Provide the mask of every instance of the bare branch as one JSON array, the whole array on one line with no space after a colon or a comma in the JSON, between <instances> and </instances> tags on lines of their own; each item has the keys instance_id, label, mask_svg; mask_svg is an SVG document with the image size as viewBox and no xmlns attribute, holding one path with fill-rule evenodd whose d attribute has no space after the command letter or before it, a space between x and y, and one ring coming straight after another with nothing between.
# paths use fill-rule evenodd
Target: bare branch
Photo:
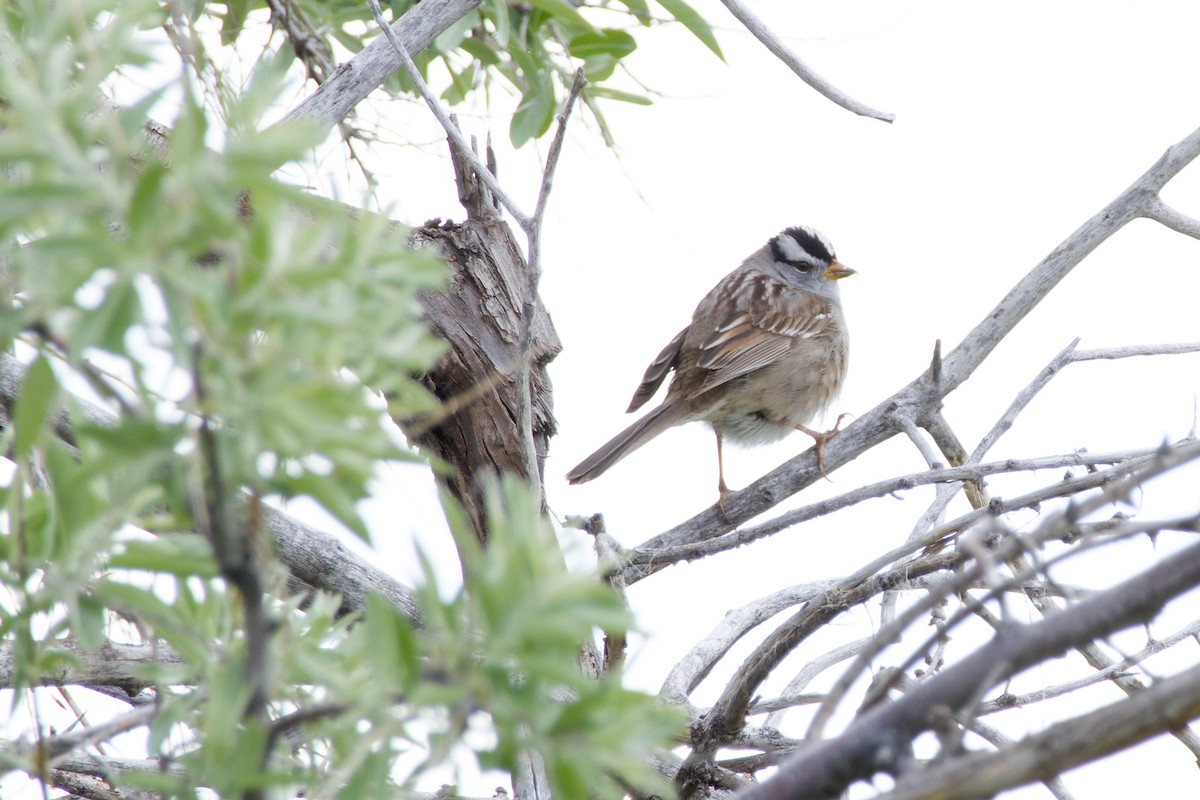
<instances>
[{"instance_id":1,"label":"bare branch","mask_svg":"<svg viewBox=\"0 0 1200 800\"><path fill-rule=\"evenodd\" d=\"M330 129L344 119L350 111L401 66L400 60L386 38L377 38L350 61L339 66L335 74L286 116L287 120L306 119L313 120ZM440 0L436 2L419 2L390 27L409 53L419 52L427 47L435 37L480 5L481 0Z\"/></svg>"},{"instance_id":2,"label":"bare branch","mask_svg":"<svg viewBox=\"0 0 1200 800\"><path fill-rule=\"evenodd\" d=\"M742 23L750 33L806 83L818 92L836 104L856 114L891 123L895 118L894 114L877 110L850 97L816 73L787 47L777 35L740 0L721 0L732 15Z\"/></svg>"},{"instance_id":3,"label":"bare branch","mask_svg":"<svg viewBox=\"0 0 1200 800\"><path fill-rule=\"evenodd\" d=\"M388 25L382 14L378 0L367 0L377 22L401 67L405 70L429 108L452 142L459 156L468 162L474 171L517 222L522 229L528 231L532 224L531 220L505 191L490 169L482 161L429 88L411 57L409 48L405 45L398 32ZM401 22L417 9L419 4L401 18Z\"/></svg>"},{"instance_id":4,"label":"bare branch","mask_svg":"<svg viewBox=\"0 0 1200 800\"><path fill-rule=\"evenodd\" d=\"M1169 355L1187 354L1200 352L1200 342L1150 345L1136 345L1132 346L1076 351L1071 358L1071 362L1079 362L1102 359L1107 360L1144 356Z\"/></svg>"},{"instance_id":5,"label":"bare branch","mask_svg":"<svg viewBox=\"0 0 1200 800\"><path fill-rule=\"evenodd\" d=\"M155 706L144 706L120 714L105 722L83 729L77 733L70 733L47 737L40 740L36 746L43 748L50 761L50 766L58 768L67 755L85 747L93 746L130 730L149 724L158 710ZM15 747L15 752L4 754L6 760L11 757L19 758L23 754L29 752L31 746L19 746Z\"/></svg>"},{"instance_id":6,"label":"bare branch","mask_svg":"<svg viewBox=\"0 0 1200 800\"><path fill-rule=\"evenodd\" d=\"M62 771L108 779L119 779L121 773L157 775L162 774L181 780L188 780L192 777L181 765L162 761L158 759L145 759L114 757L100 758L85 754L74 753L60 759L56 766ZM475 799L449 792L440 791L433 793L411 793L410 797L414 800L484 800L484 798Z\"/></svg>"},{"instance_id":7,"label":"bare branch","mask_svg":"<svg viewBox=\"0 0 1200 800\"><path fill-rule=\"evenodd\" d=\"M928 440L921 435L920 430L912 419L906 416L898 415L895 421L898 427L908 438L921 455L923 459L932 470L944 466L944 462L939 457Z\"/></svg>"},{"instance_id":8,"label":"bare branch","mask_svg":"<svg viewBox=\"0 0 1200 800\"><path fill-rule=\"evenodd\" d=\"M977 735L984 739L997 748L1008 747L1012 745L1013 741L996 728L976 720L970 720L969 729ZM1056 800L1073 800L1073 796L1056 776L1044 780L1043 782L1047 789Z\"/></svg>"},{"instance_id":9,"label":"bare branch","mask_svg":"<svg viewBox=\"0 0 1200 800\"><path fill-rule=\"evenodd\" d=\"M100 758L85 753L71 753L58 760L56 767L61 770L108 779L119 776L123 772L141 772L154 774L160 773L180 778L188 777L186 770L177 764L165 763L159 759L147 759L127 758L116 756L107 756Z\"/></svg>"},{"instance_id":10,"label":"bare branch","mask_svg":"<svg viewBox=\"0 0 1200 800\"><path fill-rule=\"evenodd\" d=\"M895 752L907 750L909 738L933 725L930 710L941 706L955 711L968 706L986 685L993 685L1045 659L1154 617L1168 601L1200 584L1200 544L1196 544L1108 590L1097 593L1037 623L1025 625L1011 623L999 630L993 641L918 686L895 702L875 707L857 718L836 740L814 743L785 765L768 781L752 788L744 795L749 800L826 797L831 787L844 786L855 779L868 778L885 765L878 760L883 747ZM1187 719L1200 711L1189 707ZM1200 691L1193 685L1188 688L1200 698ZM1054 763L1080 763L1073 760Z\"/></svg>"},{"instance_id":11,"label":"bare branch","mask_svg":"<svg viewBox=\"0 0 1200 800\"><path fill-rule=\"evenodd\" d=\"M1185 215L1168 205L1156 194L1147 198L1143 210L1143 215L1177 232L1193 238L1200 239L1200 221L1193 217Z\"/></svg>"},{"instance_id":12,"label":"bare branch","mask_svg":"<svg viewBox=\"0 0 1200 800\"><path fill-rule=\"evenodd\" d=\"M659 691L659 695L669 702L681 705L688 704L688 696L735 643L750 630L781 611L811 599L834 588L834 580L812 584L804 584L787 588L728 612L711 632L685 655L670 672Z\"/></svg>"},{"instance_id":13,"label":"bare branch","mask_svg":"<svg viewBox=\"0 0 1200 800\"><path fill-rule=\"evenodd\" d=\"M71 798L84 798L84 800L153 800L153 796L147 793L135 790L119 789L112 788L103 779L64 770L52 770L46 782L54 787L68 791Z\"/></svg>"},{"instance_id":14,"label":"bare branch","mask_svg":"<svg viewBox=\"0 0 1200 800\"><path fill-rule=\"evenodd\" d=\"M541 229L553 182L553 177L561 154L568 121L576 100L587 84L582 68L576 71L562 112L557 118L558 126L548 152L533 216L521 223L527 235L526 297L523 312L525 322L521 336L522 365L518 386L518 417L527 459L527 474L540 478L530 482L532 489L540 495L542 487L539 459L534 438L533 404L530 392L530 379L534 358L534 334L538 321L538 294L541 275Z\"/></svg>"},{"instance_id":15,"label":"bare branch","mask_svg":"<svg viewBox=\"0 0 1200 800\"><path fill-rule=\"evenodd\" d=\"M868 638L848 643L809 661L805 666L786 686L782 696L776 703L798 697L795 693L800 691L813 679L823 671L849 658L856 657L872 640ZM790 701L786 706L782 705L777 708L771 708L771 712L764 724L777 727L782 720L782 710L798 704ZM753 714L774 701L768 701L752 704L749 714ZM804 700L806 702L820 702L825 698L818 694L815 701Z\"/></svg>"},{"instance_id":16,"label":"bare branch","mask_svg":"<svg viewBox=\"0 0 1200 800\"><path fill-rule=\"evenodd\" d=\"M48 663L48 657L57 654L63 656L54 669L39 676L42 686L59 686L76 685L117 687L130 696L136 695L152 683L145 678L145 668L150 665L163 664L182 665L182 659L167 644L127 644L108 642L93 650L84 649L75 639L58 639L44 642L42 646L43 662ZM14 659L15 642L3 640L0 644L0 687L13 688L15 678Z\"/></svg>"},{"instance_id":17,"label":"bare branch","mask_svg":"<svg viewBox=\"0 0 1200 800\"><path fill-rule=\"evenodd\" d=\"M283 30L298 60L304 64L309 78L320 84L327 80L336 68L334 56L327 42L308 15L302 4L293 0L265 0L271 14L272 23Z\"/></svg>"},{"instance_id":18,"label":"bare branch","mask_svg":"<svg viewBox=\"0 0 1200 800\"><path fill-rule=\"evenodd\" d=\"M1095 476L1102 475L1108 480L1126 472L1159 452L1159 448L1117 453L1095 454L1082 452L1022 460L1010 459L1004 461L933 470L887 479L785 513L774 519L755 527L738 529L716 538L656 549L644 545L629 551L627 561L621 568L621 578L631 584L682 561L690 561L742 546L793 527L810 519L826 515L866 500L884 497L924 485L976 481L989 475L1075 466L1093 468L1103 465L1118 465L1111 471L1095 472L1074 481L1057 481L1046 489L1006 501L994 509L979 509L920 537L915 538L885 556L888 562L909 554L963 528L985 514L1022 508L1054 497L1077 493L1087 485L1094 486L1104 483Z\"/></svg>"},{"instance_id":19,"label":"bare branch","mask_svg":"<svg viewBox=\"0 0 1200 800\"><path fill-rule=\"evenodd\" d=\"M969 457L969 463L979 462L991 448L1013 425L1017 417L1062 368L1073 361L1079 339L1076 338L1047 364L1038 374L1030 384L1020 391L999 419L984 436Z\"/></svg>"},{"instance_id":20,"label":"bare branch","mask_svg":"<svg viewBox=\"0 0 1200 800\"><path fill-rule=\"evenodd\" d=\"M1012 748L996 753L966 755L902 778L894 790L878 796L876 800L922 800L929 797L953 800L992 796L1006 789L1041 780L1045 781L1072 768L1136 744L1162 732L1181 726L1200 715L1200 667L1194 667L1178 675L1163 680L1122 700L1093 712L1053 725L1041 733L1028 737ZM747 798L778 797L774 789L762 792L773 780L744 794ZM803 791L787 795L792 798L825 796Z\"/></svg>"},{"instance_id":21,"label":"bare branch","mask_svg":"<svg viewBox=\"0 0 1200 800\"><path fill-rule=\"evenodd\" d=\"M741 727L754 692L786 656L815 631L851 607L875 595L902 586L912 578L962 566L976 551L982 554L982 547L965 547L952 556L917 558L878 575L865 569L814 598L762 642L745 661L709 713L692 728L693 750L683 766L685 770L699 768ZM940 581L937 587L903 616L886 627L894 632L901 630L917 615L943 598L955 594L986 575L991 565L1015 558L1031 544L1062 536L1075 525L1075 520L1118 498L1123 498L1143 482L1200 456L1200 444L1192 443L1169 453L1164 453L1129 477L1110 486L1104 493L1049 516L1029 535L1001 540L986 559L974 558L973 562ZM879 648L894 638L895 633L881 632L856 658L855 663L841 682L845 686ZM826 717L837 700L837 689L821 704ZM819 731L823 715L820 710L809 731ZM974 701L974 696L960 698L963 704ZM997 592L1007 587L997 583Z\"/></svg>"},{"instance_id":22,"label":"bare branch","mask_svg":"<svg viewBox=\"0 0 1200 800\"><path fill-rule=\"evenodd\" d=\"M977 713L982 716L1064 695L1082 688L1103 682L1128 671L1132 667L1184 640L1200 636L1200 620L1195 620L1169 636L1162 639L1156 639L1141 650L1117 661L1113 661L1098 671L1074 680L1053 686L1045 687L1023 695L1004 694L980 705ZM1139 683L1138 689L1145 688Z\"/></svg>"}]
</instances>

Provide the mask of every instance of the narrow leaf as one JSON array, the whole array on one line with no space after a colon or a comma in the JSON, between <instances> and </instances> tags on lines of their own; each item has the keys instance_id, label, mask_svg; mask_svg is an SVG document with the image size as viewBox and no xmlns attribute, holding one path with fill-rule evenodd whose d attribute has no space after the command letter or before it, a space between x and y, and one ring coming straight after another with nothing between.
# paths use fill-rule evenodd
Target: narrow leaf
<instances>
[{"instance_id":1,"label":"narrow leaf","mask_svg":"<svg viewBox=\"0 0 1200 800\"><path fill-rule=\"evenodd\" d=\"M44 357L40 356L29 366L14 413L15 438L14 443L14 454L19 461L27 457L39 438L44 424L52 408L57 390L57 380L50 365Z\"/></svg>"},{"instance_id":2,"label":"narrow leaf","mask_svg":"<svg viewBox=\"0 0 1200 800\"><path fill-rule=\"evenodd\" d=\"M682 0L656 0L660 5L699 39L719 58L724 62L724 57L711 27L707 21L687 3Z\"/></svg>"},{"instance_id":3,"label":"narrow leaf","mask_svg":"<svg viewBox=\"0 0 1200 800\"><path fill-rule=\"evenodd\" d=\"M574 6L564 0L530 0L530 5L550 15L561 22L570 30L574 32L584 32L592 30L592 26L579 12Z\"/></svg>"}]
</instances>

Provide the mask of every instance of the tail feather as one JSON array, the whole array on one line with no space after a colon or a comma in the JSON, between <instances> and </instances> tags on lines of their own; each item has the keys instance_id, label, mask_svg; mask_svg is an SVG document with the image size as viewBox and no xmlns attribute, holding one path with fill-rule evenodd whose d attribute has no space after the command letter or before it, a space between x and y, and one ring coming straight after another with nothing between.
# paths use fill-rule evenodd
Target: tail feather
<instances>
[{"instance_id":1,"label":"tail feather","mask_svg":"<svg viewBox=\"0 0 1200 800\"><path fill-rule=\"evenodd\" d=\"M582 483L596 478L626 456L665 430L683 421L683 404L664 403L639 419L604 445L569 472L566 477L569 483L574 484Z\"/></svg>"}]
</instances>

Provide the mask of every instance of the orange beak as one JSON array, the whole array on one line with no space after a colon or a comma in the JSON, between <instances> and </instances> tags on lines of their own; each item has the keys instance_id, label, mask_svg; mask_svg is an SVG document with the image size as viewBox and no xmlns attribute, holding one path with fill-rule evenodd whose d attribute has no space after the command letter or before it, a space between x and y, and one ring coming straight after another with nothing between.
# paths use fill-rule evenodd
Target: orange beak
<instances>
[{"instance_id":1,"label":"orange beak","mask_svg":"<svg viewBox=\"0 0 1200 800\"><path fill-rule=\"evenodd\" d=\"M824 278L830 280L838 280L847 277L856 273L854 269L848 267L835 260L830 265L823 274Z\"/></svg>"}]
</instances>

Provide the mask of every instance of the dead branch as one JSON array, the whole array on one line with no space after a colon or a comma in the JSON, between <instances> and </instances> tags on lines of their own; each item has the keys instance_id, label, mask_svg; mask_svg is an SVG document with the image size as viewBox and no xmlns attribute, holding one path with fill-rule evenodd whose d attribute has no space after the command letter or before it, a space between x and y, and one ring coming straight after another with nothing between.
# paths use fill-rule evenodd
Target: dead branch
<instances>
[{"instance_id":1,"label":"dead branch","mask_svg":"<svg viewBox=\"0 0 1200 800\"><path fill-rule=\"evenodd\" d=\"M860 716L836 739L815 742L782 767L776 776L744 793L748 800L830 797L854 780L870 778L877 770L894 770L911 747L911 738L937 723L935 710L942 708L955 712L971 705L982 691L1041 661L1154 617L1168 601L1200 583L1200 545L1192 545L1178 554L1105 591L1097 593L1037 623L1026 625L1010 623L999 629L993 641L919 685L894 702L878 705ZM1190 702L1200 703L1200 693L1193 684L1187 684L1194 695ZM1188 719L1200 710L1200 706L1187 706ZM1053 521L1059 526L1069 518L1062 515Z\"/></svg>"},{"instance_id":2,"label":"dead branch","mask_svg":"<svg viewBox=\"0 0 1200 800\"><path fill-rule=\"evenodd\" d=\"M770 52L778 58L809 86L836 104L856 114L891 123L895 118L894 114L877 110L849 96L820 76L788 48L778 36L740 0L721 0L729 11Z\"/></svg>"}]
</instances>

